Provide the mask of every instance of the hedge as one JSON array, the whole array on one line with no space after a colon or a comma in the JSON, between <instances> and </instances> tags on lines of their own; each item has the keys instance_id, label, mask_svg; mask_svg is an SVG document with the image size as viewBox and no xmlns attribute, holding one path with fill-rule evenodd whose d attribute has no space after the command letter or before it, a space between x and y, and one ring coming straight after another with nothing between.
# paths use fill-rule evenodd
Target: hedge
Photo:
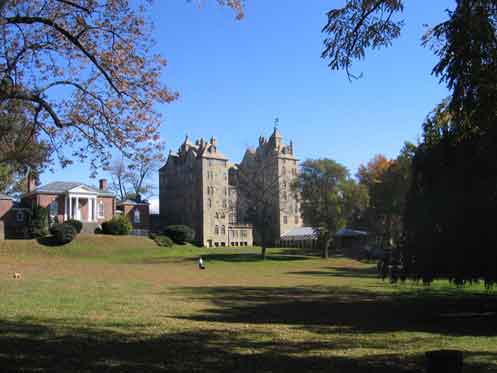
<instances>
[{"instance_id":1,"label":"hedge","mask_svg":"<svg viewBox=\"0 0 497 373\"><path fill-rule=\"evenodd\" d=\"M130 221L124 216L120 215L116 215L110 220L106 222L102 223L102 233L110 235L128 235L132 230L132 225Z\"/></svg>"},{"instance_id":2,"label":"hedge","mask_svg":"<svg viewBox=\"0 0 497 373\"><path fill-rule=\"evenodd\" d=\"M74 227L74 228L78 234L80 233L83 227L83 223L81 221L73 219L68 219L70 220L65 221L65 223L70 225Z\"/></svg>"},{"instance_id":3,"label":"hedge","mask_svg":"<svg viewBox=\"0 0 497 373\"><path fill-rule=\"evenodd\" d=\"M184 225L173 225L166 227L163 234L169 237L175 242L178 243L193 242L195 238L195 231L191 227Z\"/></svg>"},{"instance_id":4,"label":"hedge","mask_svg":"<svg viewBox=\"0 0 497 373\"><path fill-rule=\"evenodd\" d=\"M62 224L56 224L51 227L50 231L54 238L57 243L62 245L70 242L77 236L77 232L73 225L70 224L66 222Z\"/></svg>"}]
</instances>

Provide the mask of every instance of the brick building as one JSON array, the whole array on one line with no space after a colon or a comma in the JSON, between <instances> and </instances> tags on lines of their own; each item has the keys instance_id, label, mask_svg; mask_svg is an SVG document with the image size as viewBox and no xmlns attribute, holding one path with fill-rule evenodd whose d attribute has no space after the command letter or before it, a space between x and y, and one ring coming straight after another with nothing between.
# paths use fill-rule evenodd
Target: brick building
<instances>
[{"instance_id":1,"label":"brick building","mask_svg":"<svg viewBox=\"0 0 497 373\"><path fill-rule=\"evenodd\" d=\"M21 196L21 202L17 203L10 197L0 193L0 239L13 237L20 238L26 237L27 217L30 209L34 206L40 206L48 209L49 223L62 223L70 219L78 220L83 223L83 233L93 233L100 224L111 219L118 213L122 213L129 217L134 229L133 233L142 234L148 233L148 229L150 224L148 202L137 203L130 201L117 202L114 194L108 188L106 179L101 179L97 188L78 182L53 182L37 187L29 179L28 184L28 192Z\"/></svg>"}]
</instances>

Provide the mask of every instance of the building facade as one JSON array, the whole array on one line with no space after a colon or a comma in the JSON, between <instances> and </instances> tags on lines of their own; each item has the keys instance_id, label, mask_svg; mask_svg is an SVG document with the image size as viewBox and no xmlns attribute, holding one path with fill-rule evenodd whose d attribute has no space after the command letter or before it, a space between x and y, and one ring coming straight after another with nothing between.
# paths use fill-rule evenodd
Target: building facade
<instances>
[{"instance_id":1,"label":"building facade","mask_svg":"<svg viewBox=\"0 0 497 373\"><path fill-rule=\"evenodd\" d=\"M27 223L29 214L33 207L38 206L48 209L49 224L62 223L71 219L77 220L83 223L82 233L93 234L102 223L111 219L117 214L123 214L131 221L133 228L132 234L141 235L148 234L150 222L148 202L117 201L115 195L108 188L108 184L106 179L99 180L99 186L95 187L79 182L63 182L57 181L36 187L33 181L28 178L27 193L23 194L18 202L6 195L0 193L0 238L29 238Z\"/></svg>"},{"instance_id":2,"label":"building facade","mask_svg":"<svg viewBox=\"0 0 497 373\"><path fill-rule=\"evenodd\" d=\"M293 144L284 146L280 132L276 128L268 141L260 137L258 149L248 150L240 164L233 164L220 152L215 137L208 141L200 139L193 143L187 137L176 153L170 152L166 164L159 170L160 216L165 224L183 224L192 227L196 233L196 240L207 247L228 246L251 246L257 236L249 222L247 214L247 203L240 192L245 185L240 185L239 172L254 164L255 156L262 157L271 166L261 171L271 176L272 184L266 186L271 189L274 196L270 214L274 229L272 241L277 242L281 234L288 230L301 225L301 221L298 200L289 188L297 173L297 160L293 154Z\"/></svg>"}]
</instances>

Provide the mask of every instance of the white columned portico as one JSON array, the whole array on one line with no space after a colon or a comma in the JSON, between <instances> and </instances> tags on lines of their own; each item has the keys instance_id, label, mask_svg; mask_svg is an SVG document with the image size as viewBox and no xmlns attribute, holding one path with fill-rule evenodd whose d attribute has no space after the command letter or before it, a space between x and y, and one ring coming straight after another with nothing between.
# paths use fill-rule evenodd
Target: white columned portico
<instances>
[{"instance_id":1,"label":"white columned portico","mask_svg":"<svg viewBox=\"0 0 497 373\"><path fill-rule=\"evenodd\" d=\"M97 222L97 195L90 194L74 193L69 192L66 196L66 206L65 215L66 219L72 219L79 220L85 222ZM86 215L84 215L82 209L80 205L80 201L83 202L86 200Z\"/></svg>"}]
</instances>

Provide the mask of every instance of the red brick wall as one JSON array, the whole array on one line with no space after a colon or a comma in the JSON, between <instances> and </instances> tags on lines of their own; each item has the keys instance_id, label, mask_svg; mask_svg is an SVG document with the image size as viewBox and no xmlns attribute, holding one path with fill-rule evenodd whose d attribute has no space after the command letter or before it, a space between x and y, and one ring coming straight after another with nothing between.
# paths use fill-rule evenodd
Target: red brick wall
<instances>
[{"instance_id":1,"label":"red brick wall","mask_svg":"<svg viewBox=\"0 0 497 373\"><path fill-rule=\"evenodd\" d=\"M63 195L47 194L37 194L36 197L36 201L37 205L46 208L48 208L50 204L56 200L57 200L58 204L58 214L56 215L57 219L57 221L61 223L64 221L65 209L65 196Z\"/></svg>"},{"instance_id":2,"label":"red brick wall","mask_svg":"<svg viewBox=\"0 0 497 373\"><path fill-rule=\"evenodd\" d=\"M110 220L115 214L115 198L113 197L98 197L97 200L97 219L99 223L101 223ZM98 216L98 205L101 200L104 204L104 217L103 219Z\"/></svg>"},{"instance_id":3,"label":"red brick wall","mask_svg":"<svg viewBox=\"0 0 497 373\"><path fill-rule=\"evenodd\" d=\"M120 207L123 212L123 215L129 219L132 224L134 229L150 229L150 225L149 204L141 204L139 205L121 205ZM140 212L140 223L134 223L134 213L137 208Z\"/></svg>"}]
</instances>

